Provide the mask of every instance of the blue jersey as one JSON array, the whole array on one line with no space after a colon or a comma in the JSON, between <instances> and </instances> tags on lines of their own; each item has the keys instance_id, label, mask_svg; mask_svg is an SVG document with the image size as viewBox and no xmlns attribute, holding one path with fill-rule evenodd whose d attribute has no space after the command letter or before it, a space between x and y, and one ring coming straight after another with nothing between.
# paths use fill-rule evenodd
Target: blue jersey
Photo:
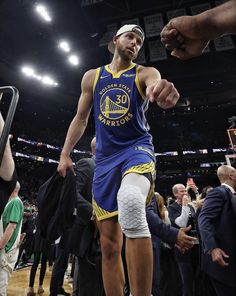
<instances>
[{"instance_id":1,"label":"blue jersey","mask_svg":"<svg viewBox=\"0 0 236 296\"><path fill-rule=\"evenodd\" d=\"M139 84L138 77L139 65L133 63L130 67L116 74L111 71L107 65L97 69L94 85L94 111L96 131L96 160L119 153L129 147L141 145L153 150L152 143L152 136L148 133L149 127L145 115L148 108L148 101L143 94Z\"/></svg>"}]
</instances>

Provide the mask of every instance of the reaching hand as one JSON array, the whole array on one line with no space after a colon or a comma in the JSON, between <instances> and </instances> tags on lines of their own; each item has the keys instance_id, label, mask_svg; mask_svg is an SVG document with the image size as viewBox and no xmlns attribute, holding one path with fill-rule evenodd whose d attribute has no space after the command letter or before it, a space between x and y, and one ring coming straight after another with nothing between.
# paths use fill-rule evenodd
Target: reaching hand
<instances>
[{"instance_id":1,"label":"reaching hand","mask_svg":"<svg viewBox=\"0 0 236 296\"><path fill-rule=\"evenodd\" d=\"M161 40L167 49L171 50L171 55L183 60L192 58L201 55L204 50L209 42L208 36L204 36L205 33L204 30L201 30L198 24L196 17L192 16L183 16L172 19L164 28L161 33Z\"/></svg>"},{"instance_id":2,"label":"reaching hand","mask_svg":"<svg viewBox=\"0 0 236 296\"><path fill-rule=\"evenodd\" d=\"M225 258L229 258L229 257L223 250L219 248L216 248L211 251L211 253L212 261L218 264L223 267L227 266L230 264L228 263L223 259Z\"/></svg>"},{"instance_id":3,"label":"reaching hand","mask_svg":"<svg viewBox=\"0 0 236 296\"><path fill-rule=\"evenodd\" d=\"M191 230L191 226L189 226L185 228L180 228L178 234L176 244L184 251L189 249L192 248L197 239L193 237L186 235L186 231L187 232Z\"/></svg>"},{"instance_id":4,"label":"reaching hand","mask_svg":"<svg viewBox=\"0 0 236 296\"><path fill-rule=\"evenodd\" d=\"M59 174L63 177L67 176L66 175L66 171L69 169L73 171L71 172L73 172L75 176L76 175L73 167L73 163L70 157L71 156L69 156L62 154L61 155L60 160L57 170Z\"/></svg>"},{"instance_id":5,"label":"reaching hand","mask_svg":"<svg viewBox=\"0 0 236 296\"><path fill-rule=\"evenodd\" d=\"M164 79L160 79L157 83L154 83L148 86L146 90L146 95L148 99L152 102L156 101L155 102L159 105L158 106L164 109L167 109L175 106L180 97L178 92L174 86L174 84Z\"/></svg>"}]
</instances>

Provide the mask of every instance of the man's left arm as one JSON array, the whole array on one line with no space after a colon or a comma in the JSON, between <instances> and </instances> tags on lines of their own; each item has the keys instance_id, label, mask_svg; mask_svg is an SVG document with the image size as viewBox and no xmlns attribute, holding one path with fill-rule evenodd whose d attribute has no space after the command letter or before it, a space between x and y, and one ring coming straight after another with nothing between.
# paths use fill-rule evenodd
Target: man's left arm
<instances>
[{"instance_id":1,"label":"man's left arm","mask_svg":"<svg viewBox=\"0 0 236 296\"><path fill-rule=\"evenodd\" d=\"M167 109L175 106L180 97L178 92L173 83L170 82L165 79L161 79L161 76L158 70L152 67L144 67L140 69L139 78L141 82L144 86L146 90L146 96L151 102L155 102L159 105L158 106L164 109Z\"/></svg>"},{"instance_id":2,"label":"man's left arm","mask_svg":"<svg viewBox=\"0 0 236 296\"><path fill-rule=\"evenodd\" d=\"M0 250L4 248L5 248L6 245L10 239L15 229L17 224L12 222L10 222L7 226L5 230L1 239L0 240Z\"/></svg>"},{"instance_id":3,"label":"man's left arm","mask_svg":"<svg viewBox=\"0 0 236 296\"><path fill-rule=\"evenodd\" d=\"M155 211L155 204L154 206L155 201L153 199L150 204L147 208L146 210L146 214L147 220L151 234L157 235L157 236L165 242L169 243L169 244L173 245L176 243L179 230L170 226L171 225L166 225L164 222Z\"/></svg>"},{"instance_id":4,"label":"man's left arm","mask_svg":"<svg viewBox=\"0 0 236 296\"><path fill-rule=\"evenodd\" d=\"M205 200L201 211L198 219L200 232L202 241L203 241L204 252L208 253L212 250L219 247L215 236L216 231L214 221L220 214L222 210L224 201L224 196L222 196L219 190L215 189L211 191L210 191L207 196Z\"/></svg>"}]
</instances>

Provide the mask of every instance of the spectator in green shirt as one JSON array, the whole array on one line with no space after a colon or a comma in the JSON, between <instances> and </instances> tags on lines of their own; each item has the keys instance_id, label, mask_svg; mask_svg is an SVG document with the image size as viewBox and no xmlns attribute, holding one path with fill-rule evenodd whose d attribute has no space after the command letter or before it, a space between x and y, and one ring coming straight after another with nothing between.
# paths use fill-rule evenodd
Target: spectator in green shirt
<instances>
[{"instance_id":1,"label":"spectator in green shirt","mask_svg":"<svg viewBox=\"0 0 236 296\"><path fill-rule=\"evenodd\" d=\"M5 207L0 222L0 295L3 296L7 295L6 293L8 282L17 260L19 249L19 245L24 208L21 200L18 195L20 188L19 182L17 182L16 186L10 197L8 202Z\"/></svg>"}]
</instances>

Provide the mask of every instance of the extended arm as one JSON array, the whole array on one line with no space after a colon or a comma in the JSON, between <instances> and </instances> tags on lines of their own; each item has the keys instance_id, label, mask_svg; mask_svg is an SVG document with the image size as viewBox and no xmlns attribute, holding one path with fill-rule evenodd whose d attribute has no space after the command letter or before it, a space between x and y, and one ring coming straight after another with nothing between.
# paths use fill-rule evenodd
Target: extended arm
<instances>
[{"instance_id":1,"label":"extended arm","mask_svg":"<svg viewBox=\"0 0 236 296\"><path fill-rule=\"evenodd\" d=\"M210 40L217 38L224 34L231 33L236 34L236 1L233 0L194 16L183 16L172 19L163 29L161 33L161 39L166 48L172 50L171 54L181 59L187 59L201 55L203 51L208 44Z\"/></svg>"},{"instance_id":2,"label":"extended arm","mask_svg":"<svg viewBox=\"0 0 236 296\"><path fill-rule=\"evenodd\" d=\"M169 243L170 245L174 245L175 243L184 250L186 250L192 247L194 243L195 239L185 234L191 229L189 228L184 228L178 229L169 225L166 225L156 212L155 209L155 203L154 198L146 210L146 212L147 220L151 234L153 234L157 236L162 239L162 241Z\"/></svg>"},{"instance_id":3,"label":"extended arm","mask_svg":"<svg viewBox=\"0 0 236 296\"><path fill-rule=\"evenodd\" d=\"M174 88L174 84L170 82L165 79L161 79L161 75L160 75L159 71L152 67L143 67L140 71L139 80L140 78L141 84L144 84L144 87L146 91L146 96L151 102L155 102L159 105L158 106L164 109L167 109L175 106L179 98L179 94L175 87Z\"/></svg>"}]
</instances>

